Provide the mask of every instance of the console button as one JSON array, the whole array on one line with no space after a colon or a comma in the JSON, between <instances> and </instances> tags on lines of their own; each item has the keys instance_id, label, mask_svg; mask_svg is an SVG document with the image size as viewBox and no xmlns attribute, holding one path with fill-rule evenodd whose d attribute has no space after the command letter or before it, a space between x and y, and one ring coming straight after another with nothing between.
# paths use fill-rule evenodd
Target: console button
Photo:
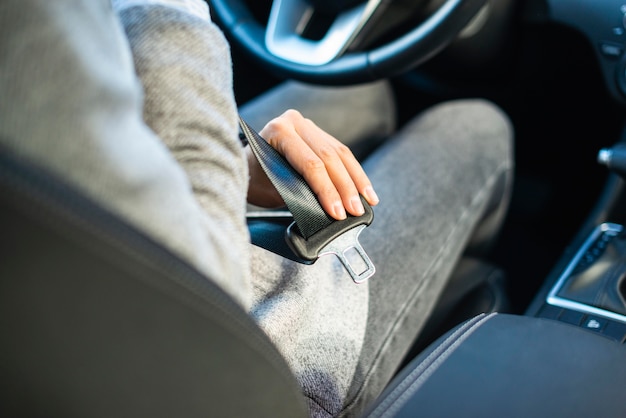
<instances>
[{"instance_id":1,"label":"console button","mask_svg":"<svg viewBox=\"0 0 626 418\"><path fill-rule=\"evenodd\" d=\"M586 316L582 324L582 327L593 331L600 332L607 326L608 320L606 319L590 315Z\"/></svg>"},{"instance_id":2,"label":"console button","mask_svg":"<svg viewBox=\"0 0 626 418\"><path fill-rule=\"evenodd\" d=\"M544 304L538 314L539 317L550 319L557 319L561 313L562 312L562 308L552 305L548 304Z\"/></svg>"},{"instance_id":3,"label":"console button","mask_svg":"<svg viewBox=\"0 0 626 418\"><path fill-rule=\"evenodd\" d=\"M620 322L614 321L607 321L606 327L602 330L602 334L609 337L614 339L621 343L625 342L626 336L626 324Z\"/></svg>"},{"instance_id":4,"label":"console button","mask_svg":"<svg viewBox=\"0 0 626 418\"><path fill-rule=\"evenodd\" d=\"M564 308L558 319L560 321L576 325L580 325L585 315L583 313L571 310L565 309Z\"/></svg>"}]
</instances>

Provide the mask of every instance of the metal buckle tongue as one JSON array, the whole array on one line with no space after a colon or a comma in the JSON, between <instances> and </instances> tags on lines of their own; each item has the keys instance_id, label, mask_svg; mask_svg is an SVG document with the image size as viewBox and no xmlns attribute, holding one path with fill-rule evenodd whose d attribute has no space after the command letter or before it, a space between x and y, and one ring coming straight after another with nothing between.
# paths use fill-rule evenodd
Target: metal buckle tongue
<instances>
[{"instance_id":1,"label":"metal buckle tongue","mask_svg":"<svg viewBox=\"0 0 626 418\"><path fill-rule=\"evenodd\" d=\"M366 225L360 225L344 233L332 241L319 252L319 257L326 255L333 254L337 256L348 272L355 283L361 283L371 277L375 272L375 267L368 255L366 253L358 240L358 237Z\"/></svg>"},{"instance_id":2,"label":"metal buckle tongue","mask_svg":"<svg viewBox=\"0 0 626 418\"><path fill-rule=\"evenodd\" d=\"M294 221L286 230L287 242L292 251L306 263L312 263L320 257L326 255L333 254L337 256L350 275L353 281L358 284L365 281L375 273L375 267L358 240L360 234L373 220L373 210L363 197L361 198L366 212L358 217L349 216L344 220L334 222L307 238L303 237Z\"/></svg>"}]
</instances>

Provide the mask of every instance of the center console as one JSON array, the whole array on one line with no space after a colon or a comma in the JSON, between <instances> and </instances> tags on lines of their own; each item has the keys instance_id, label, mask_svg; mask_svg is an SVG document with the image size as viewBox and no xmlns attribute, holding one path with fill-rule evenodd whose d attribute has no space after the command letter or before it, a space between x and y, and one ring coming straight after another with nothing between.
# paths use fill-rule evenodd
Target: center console
<instances>
[{"instance_id":1,"label":"center console","mask_svg":"<svg viewBox=\"0 0 626 418\"><path fill-rule=\"evenodd\" d=\"M626 338L626 232L621 224L605 222L594 228L563 270L558 279L552 286L535 316L553 319L572 324L603 335L622 343Z\"/></svg>"},{"instance_id":2,"label":"center console","mask_svg":"<svg viewBox=\"0 0 626 418\"><path fill-rule=\"evenodd\" d=\"M600 334L621 344L626 342L626 198L622 180L626 175L626 143L620 141L610 149L599 151L598 160L613 171L595 208L547 279L543 287L527 310L526 315L556 320L580 327L588 331Z\"/></svg>"}]
</instances>

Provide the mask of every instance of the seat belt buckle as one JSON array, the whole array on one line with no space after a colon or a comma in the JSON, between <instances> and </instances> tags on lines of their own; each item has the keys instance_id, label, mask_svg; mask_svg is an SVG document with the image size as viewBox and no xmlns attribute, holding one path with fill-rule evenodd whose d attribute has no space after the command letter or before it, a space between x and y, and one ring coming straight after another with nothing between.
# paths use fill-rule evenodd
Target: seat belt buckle
<instances>
[{"instance_id":1,"label":"seat belt buckle","mask_svg":"<svg viewBox=\"0 0 626 418\"><path fill-rule=\"evenodd\" d=\"M355 283L362 283L375 274L375 266L359 242L359 237L361 233L373 220L374 215L373 210L361 195L361 197L365 211L363 215L357 217L348 215L346 219L334 222L307 238L303 237L298 228L296 222L291 223L286 231L286 240L290 248L299 258L312 263L320 257L327 255L336 255Z\"/></svg>"}]
</instances>

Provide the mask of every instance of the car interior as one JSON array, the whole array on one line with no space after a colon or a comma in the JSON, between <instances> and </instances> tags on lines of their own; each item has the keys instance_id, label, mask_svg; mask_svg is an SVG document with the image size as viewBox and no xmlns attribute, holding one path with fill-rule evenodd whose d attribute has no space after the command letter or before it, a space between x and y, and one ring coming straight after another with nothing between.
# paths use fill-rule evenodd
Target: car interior
<instances>
[{"instance_id":1,"label":"car interior","mask_svg":"<svg viewBox=\"0 0 626 418\"><path fill-rule=\"evenodd\" d=\"M512 200L502 229L490 251L477 257L468 253L459 262L435 311L387 388L362 416L371 417L589 417L624 417L626 381L626 143L626 3L616 0L207 0L212 16L231 43L236 100L241 105L287 79L322 85L348 85L383 79L391 81L397 101L399 126L432 105L453 99L480 97L496 103L511 118L515 134L515 172ZM307 417L300 390L287 365L261 330L228 296L187 264L35 166L0 152L0 222L3 233L0 302L2 341L2 416Z\"/></svg>"}]
</instances>

